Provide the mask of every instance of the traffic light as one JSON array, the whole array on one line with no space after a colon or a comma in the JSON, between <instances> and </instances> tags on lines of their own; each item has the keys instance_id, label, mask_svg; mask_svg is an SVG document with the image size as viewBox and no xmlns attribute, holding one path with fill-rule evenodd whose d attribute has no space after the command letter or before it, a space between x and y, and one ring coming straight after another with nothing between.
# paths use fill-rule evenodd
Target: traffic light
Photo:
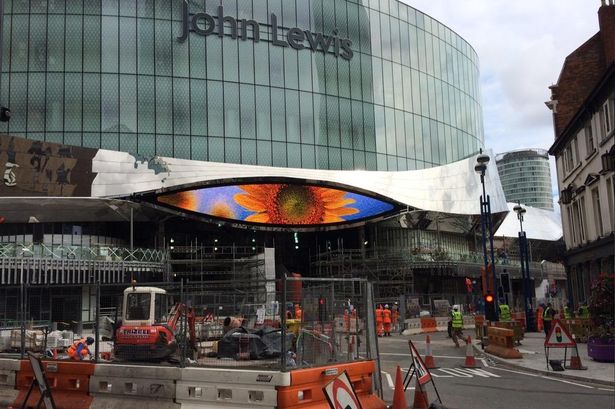
<instances>
[{"instance_id":1,"label":"traffic light","mask_svg":"<svg viewBox=\"0 0 615 409\"><path fill-rule=\"evenodd\" d=\"M495 305L495 299L493 295L489 293L490 294L488 294L484 296L485 311L485 316L487 321L497 321L497 317Z\"/></svg>"}]
</instances>

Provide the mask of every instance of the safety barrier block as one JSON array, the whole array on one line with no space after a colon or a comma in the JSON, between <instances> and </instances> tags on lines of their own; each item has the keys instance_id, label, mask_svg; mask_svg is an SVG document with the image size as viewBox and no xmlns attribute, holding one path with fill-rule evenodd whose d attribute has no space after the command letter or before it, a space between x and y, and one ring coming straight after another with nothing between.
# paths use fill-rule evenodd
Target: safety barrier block
<instances>
[{"instance_id":1,"label":"safety barrier block","mask_svg":"<svg viewBox=\"0 0 615 409\"><path fill-rule=\"evenodd\" d=\"M174 380L160 380L140 378L107 377L92 376L90 380L90 393L94 396L98 394L103 395L119 395L160 400L168 400L172 401L175 397L175 392L176 386Z\"/></svg>"},{"instance_id":2,"label":"safety barrier block","mask_svg":"<svg viewBox=\"0 0 615 409\"><path fill-rule=\"evenodd\" d=\"M448 327L448 323L450 320L450 318L448 317L435 317L436 323L436 327L437 331L447 331Z\"/></svg>"},{"instance_id":3,"label":"safety barrier block","mask_svg":"<svg viewBox=\"0 0 615 409\"><path fill-rule=\"evenodd\" d=\"M345 370L347 373L363 408L368 409L386 409L386 404L372 393L372 375L375 371L375 361L363 361L316 368L300 369L291 371L291 386L278 387L278 398L277 407L281 409L308 409L329 407L323 391L324 386Z\"/></svg>"},{"instance_id":4,"label":"safety barrier block","mask_svg":"<svg viewBox=\"0 0 615 409\"><path fill-rule=\"evenodd\" d=\"M437 332L437 323L435 318L429 317L427 318L421 318L421 323L422 333L426 333Z\"/></svg>"},{"instance_id":5,"label":"safety barrier block","mask_svg":"<svg viewBox=\"0 0 615 409\"><path fill-rule=\"evenodd\" d=\"M265 371L234 369L203 368L186 368L181 370L180 377L176 384L176 401L184 406L196 405L200 408L222 408L226 407L241 408L275 408L277 404L277 386L285 386L290 384L290 374L276 371Z\"/></svg>"},{"instance_id":6,"label":"safety barrier block","mask_svg":"<svg viewBox=\"0 0 615 409\"><path fill-rule=\"evenodd\" d=\"M421 321L419 318L415 318L411 319L407 319L405 320L406 328L403 333L405 334L403 335L411 335L418 334L422 332Z\"/></svg>"},{"instance_id":7,"label":"safety barrier block","mask_svg":"<svg viewBox=\"0 0 615 409\"><path fill-rule=\"evenodd\" d=\"M16 374L19 370L21 365L19 360L7 359L0 359L0 387L4 387L15 388L16 380Z\"/></svg>"},{"instance_id":8,"label":"safety barrier block","mask_svg":"<svg viewBox=\"0 0 615 409\"><path fill-rule=\"evenodd\" d=\"M463 316L463 328L466 329L474 329L475 327L475 318L474 316L466 315L468 316Z\"/></svg>"},{"instance_id":9,"label":"safety barrier block","mask_svg":"<svg viewBox=\"0 0 615 409\"><path fill-rule=\"evenodd\" d=\"M105 364L98 364L95 369L94 374L90 379L90 393L94 395L107 395L128 396L154 399L159 400L174 400L176 387L175 382L180 376L180 368L171 367L131 365Z\"/></svg>"},{"instance_id":10,"label":"safety barrier block","mask_svg":"<svg viewBox=\"0 0 615 409\"><path fill-rule=\"evenodd\" d=\"M514 330L495 327L488 327L487 332L489 343L485 350L488 353L507 359L521 359L522 357L521 353L513 347L514 343L513 339L514 337Z\"/></svg>"},{"instance_id":11,"label":"safety barrier block","mask_svg":"<svg viewBox=\"0 0 615 409\"><path fill-rule=\"evenodd\" d=\"M54 400L58 409L89 408L92 398L89 394L89 378L93 374L95 365L91 363L66 361L43 361L44 370L50 387L53 391ZM20 361L20 369L16 377L16 388L20 390L19 394L13 404L13 407L21 407L30 386L34 378L31 365L28 359ZM39 398L39 394L38 390L34 390L27 402L27 406L36 404Z\"/></svg>"}]
</instances>

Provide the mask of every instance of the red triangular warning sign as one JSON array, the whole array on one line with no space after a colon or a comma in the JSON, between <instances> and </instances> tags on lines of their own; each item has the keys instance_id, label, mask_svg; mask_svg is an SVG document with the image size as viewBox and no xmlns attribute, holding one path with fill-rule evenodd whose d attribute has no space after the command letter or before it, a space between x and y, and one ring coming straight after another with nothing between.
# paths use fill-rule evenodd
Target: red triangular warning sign
<instances>
[{"instance_id":1,"label":"red triangular warning sign","mask_svg":"<svg viewBox=\"0 0 615 409\"><path fill-rule=\"evenodd\" d=\"M551 329L545 340L544 345L546 347L572 347L576 346L576 343L571 335L567 329L563 326L559 320L553 320Z\"/></svg>"}]
</instances>

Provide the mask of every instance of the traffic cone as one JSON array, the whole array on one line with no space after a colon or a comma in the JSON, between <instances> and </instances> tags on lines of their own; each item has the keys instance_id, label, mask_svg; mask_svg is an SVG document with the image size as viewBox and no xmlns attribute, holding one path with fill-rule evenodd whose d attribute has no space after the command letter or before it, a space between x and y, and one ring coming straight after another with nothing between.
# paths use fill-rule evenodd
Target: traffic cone
<instances>
[{"instance_id":1,"label":"traffic cone","mask_svg":"<svg viewBox=\"0 0 615 409\"><path fill-rule=\"evenodd\" d=\"M426 337L426 347L425 358L424 362L427 369L434 369L438 368L435 363L435 362L434 358L432 354L432 350L430 341L430 337L428 334Z\"/></svg>"},{"instance_id":2,"label":"traffic cone","mask_svg":"<svg viewBox=\"0 0 615 409\"><path fill-rule=\"evenodd\" d=\"M408 409L407 403L404 390L404 384L402 380L401 371L400 367L398 365L397 368L395 383L395 388L393 398L392 409Z\"/></svg>"},{"instance_id":3,"label":"traffic cone","mask_svg":"<svg viewBox=\"0 0 615 409\"><path fill-rule=\"evenodd\" d=\"M429 409L429 401L426 389L420 385L418 378L416 382L415 392L414 396L413 409Z\"/></svg>"},{"instance_id":4,"label":"traffic cone","mask_svg":"<svg viewBox=\"0 0 615 409\"><path fill-rule=\"evenodd\" d=\"M566 369L579 370L587 370L587 367L582 366L582 364L580 358L578 354L577 347L575 346L571 353L570 365L569 366L565 366Z\"/></svg>"},{"instance_id":5,"label":"traffic cone","mask_svg":"<svg viewBox=\"0 0 615 409\"><path fill-rule=\"evenodd\" d=\"M464 364L462 366L465 368L476 368L476 361L474 355L472 343L471 338L472 337L468 336L466 342L467 345L466 350L466 356Z\"/></svg>"}]
</instances>

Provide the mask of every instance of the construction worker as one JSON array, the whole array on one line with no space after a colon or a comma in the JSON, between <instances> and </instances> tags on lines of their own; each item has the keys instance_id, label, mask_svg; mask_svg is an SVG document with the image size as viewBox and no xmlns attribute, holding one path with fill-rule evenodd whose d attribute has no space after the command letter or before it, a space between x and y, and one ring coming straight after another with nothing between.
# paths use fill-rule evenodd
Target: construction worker
<instances>
[{"instance_id":1,"label":"construction worker","mask_svg":"<svg viewBox=\"0 0 615 409\"><path fill-rule=\"evenodd\" d=\"M299 303L296 303L294 307L295 311L295 319L299 321L303 320L302 319L302 311L301 307Z\"/></svg>"},{"instance_id":2,"label":"construction worker","mask_svg":"<svg viewBox=\"0 0 615 409\"><path fill-rule=\"evenodd\" d=\"M88 348L88 345L92 345L94 343L94 339L91 336L86 339L81 339L76 341L68 348L67 352L69 356L72 360L80 361L84 359L86 355L92 357L92 355Z\"/></svg>"},{"instance_id":3,"label":"construction worker","mask_svg":"<svg viewBox=\"0 0 615 409\"><path fill-rule=\"evenodd\" d=\"M391 336L391 326L392 328L391 312L390 308L388 304L386 304L384 309L383 312L384 335L385 336Z\"/></svg>"},{"instance_id":4,"label":"construction worker","mask_svg":"<svg viewBox=\"0 0 615 409\"><path fill-rule=\"evenodd\" d=\"M501 300L500 303L499 308L500 312L499 313L499 317L500 321L509 321L512 319L509 306L506 304L504 300Z\"/></svg>"},{"instance_id":5,"label":"construction worker","mask_svg":"<svg viewBox=\"0 0 615 409\"><path fill-rule=\"evenodd\" d=\"M463 318L458 306L459 305L454 305L453 310L451 314L452 320L451 327L452 325L452 338L457 348L461 347L460 346L458 340L459 337L463 337L462 328L463 330Z\"/></svg>"},{"instance_id":6,"label":"construction worker","mask_svg":"<svg viewBox=\"0 0 615 409\"><path fill-rule=\"evenodd\" d=\"M397 302L395 302L392 308L392 317L393 331L398 333L399 329L399 315L400 317L399 310L399 306Z\"/></svg>"},{"instance_id":7,"label":"construction worker","mask_svg":"<svg viewBox=\"0 0 615 409\"><path fill-rule=\"evenodd\" d=\"M564 306L564 318L567 319L573 319L571 307L571 303L569 303Z\"/></svg>"},{"instance_id":8,"label":"construction worker","mask_svg":"<svg viewBox=\"0 0 615 409\"><path fill-rule=\"evenodd\" d=\"M579 306L578 313L579 318L590 318L590 313L588 308L587 303L584 302Z\"/></svg>"},{"instance_id":9,"label":"construction worker","mask_svg":"<svg viewBox=\"0 0 615 409\"><path fill-rule=\"evenodd\" d=\"M379 304L376 309L376 322L377 336L381 337L381 335L382 337L384 332L383 321L383 309L381 304Z\"/></svg>"},{"instance_id":10,"label":"construction worker","mask_svg":"<svg viewBox=\"0 0 615 409\"><path fill-rule=\"evenodd\" d=\"M552 303L548 303L546 307L543 312L543 321L544 331L546 335L548 335L550 331L553 318L555 314L555 312L552 307Z\"/></svg>"}]
</instances>

